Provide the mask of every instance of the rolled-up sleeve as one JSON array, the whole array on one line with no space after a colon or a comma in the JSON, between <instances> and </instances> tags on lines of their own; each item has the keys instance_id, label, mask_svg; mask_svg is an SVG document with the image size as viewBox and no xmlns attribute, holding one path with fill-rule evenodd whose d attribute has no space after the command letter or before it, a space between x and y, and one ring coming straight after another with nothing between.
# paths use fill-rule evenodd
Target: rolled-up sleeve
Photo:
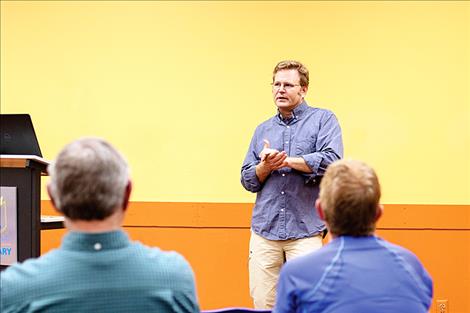
<instances>
[{"instance_id":1,"label":"rolled-up sleeve","mask_svg":"<svg viewBox=\"0 0 470 313\"><path fill-rule=\"evenodd\" d=\"M257 133L258 128L254 134L241 169L241 183L245 189L251 192L258 192L262 187L261 183L256 175L256 165L258 165L260 161L258 154L256 151Z\"/></svg>"},{"instance_id":2,"label":"rolled-up sleeve","mask_svg":"<svg viewBox=\"0 0 470 313\"><path fill-rule=\"evenodd\" d=\"M343 156L343 146L341 128L335 115L331 111L326 111L320 122L319 130L315 146L315 152L301 156L305 161L308 166L312 169L312 173L303 175L306 179L306 183L314 180L318 176L323 176L328 166L335 161L341 159Z\"/></svg>"}]
</instances>

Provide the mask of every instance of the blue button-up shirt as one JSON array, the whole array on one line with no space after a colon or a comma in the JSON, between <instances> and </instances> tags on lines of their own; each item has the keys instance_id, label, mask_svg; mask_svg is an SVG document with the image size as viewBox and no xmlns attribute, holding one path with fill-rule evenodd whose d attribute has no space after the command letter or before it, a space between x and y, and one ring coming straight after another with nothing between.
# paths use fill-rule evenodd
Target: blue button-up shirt
<instances>
[{"instance_id":1,"label":"blue button-up shirt","mask_svg":"<svg viewBox=\"0 0 470 313\"><path fill-rule=\"evenodd\" d=\"M335 115L329 110L313 108L303 102L293 110L293 117L287 121L282 119L280 113L259 125L256 129L252 139L241 170L241 183L249 191L258 193L254 207L251 226L253 231L264 238L272 240L282 240L309 237L321 232L326 228L314 209L314 204L319 192L319 183L328 165L343 157L343 148L341 130ZM259 154L263 148L264 144L263 139L269 140L271 148L286 152L289 157L302 157L312 170L311 175L286 167L273 171L262 184L256 175L255 168L260 162Z\"/></svg>"}]
</instances>

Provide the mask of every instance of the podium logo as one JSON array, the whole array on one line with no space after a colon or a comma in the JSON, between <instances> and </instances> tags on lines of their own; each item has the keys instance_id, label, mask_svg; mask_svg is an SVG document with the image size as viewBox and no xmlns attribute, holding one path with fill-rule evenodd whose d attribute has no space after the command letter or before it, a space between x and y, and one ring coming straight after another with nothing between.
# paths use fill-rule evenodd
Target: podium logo
<instances>
[{"instance_id":1,"label":"podium logo","mask_svg":"<svg viewBox=\"0 0 470 313\"><path fill-rule=\"evenodd\" d=\"M12 248L10 247L2 247L0 250L0 255L6 256L10 256L12 251Z\"/></svg>"},{"instance_id":2,"label":"podium logo","mask_svg":"<svg viewBox=\"0 0 470 313\"><path fill-rule=\"evenodd\" d=\"M0 186L0 265L10 265L17 262L17 221L17 187L12 187Z\"/></svg>"},{"instance_id":3,"label":"podium logo","mask_svg":"<svg viewBox=\"0 0 470 313\"><path fill-rule=\"evenodd\" d=\"M8 217L7 209L7 205L6 201L3 196L0 196L0 223L1 227L0 230L0 234L4 234L8 229L8 222L7 215ZM3 255L3 250L2 253Z\"/></svg>"}]
</instances>

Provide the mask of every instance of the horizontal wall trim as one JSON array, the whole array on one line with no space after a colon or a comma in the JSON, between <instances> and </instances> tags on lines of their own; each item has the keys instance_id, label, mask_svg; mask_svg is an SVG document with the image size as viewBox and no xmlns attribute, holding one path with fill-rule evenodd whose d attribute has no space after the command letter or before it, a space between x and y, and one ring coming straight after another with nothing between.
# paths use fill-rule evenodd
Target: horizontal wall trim
<instances>
[{"instance_id":1,"label":"horizontal wall trim","mask_svg":"<svg viewBox=\"0 0 470 313\"><path fill-rule=\"evenodd\" d=\"M133 225L124 224L123 227L128 228L143 228L170 229L223 229L230 230L228 229L241 230L249 230L250 228L249 226L231 227L212 227L214 226L209 227L205 226L185 226L181 225L169 226L151 225L147 226Z\"/></svg>"},{"instance_id":2,"label":"horizontal wall trim","mask_svg":"<svg viewBox=\"0 0 470 313\"><path fill-rule=\"evenodd\" d=\"M464 232L470 232L470 227L469 229L443 228L417 228L419 227L413 228L402 228L384 227L376 227L377 230L388 230L413 231L441 231Z\"/></svg>"},{"instance_id":3,"label":"horizontal wall trim","mask_svg":"<svg viewBox=\"0 0 470 313\"><path fill-rule=\"evenodd\" d=\"M250 228L249 226L243 227L218 227L196 226L182 226L178 225L172 226L162 226L154 225L150 226L128 225L124 225L125 228L144 228L167 229L214 229L237 230L249 230ZM389 230L394 231L392 230L409 231L442 231L463 232L470 232L470 229L463 229L441 228L395 228L381 227L377 227L376 230Z\"/></svg>"},{"instance_id":4,"label":"horizontal wall trim","mask_svg":"<svg viewBox=\"0 0 470 313\"><path fill-rule=\"evenodd\" d=\"M253 203L211 203L189 202L131 202L124 223L124 227L154 227L197 228L228 228L241 229L250 227L251 215ZM404 229L411 230L415 229L444 230L470 230L470 205L442 205L384 204L384 213L377 226L378 229ZM41 200L43 215L57 215L49 200Z\"/></svg>"}]
</instances>

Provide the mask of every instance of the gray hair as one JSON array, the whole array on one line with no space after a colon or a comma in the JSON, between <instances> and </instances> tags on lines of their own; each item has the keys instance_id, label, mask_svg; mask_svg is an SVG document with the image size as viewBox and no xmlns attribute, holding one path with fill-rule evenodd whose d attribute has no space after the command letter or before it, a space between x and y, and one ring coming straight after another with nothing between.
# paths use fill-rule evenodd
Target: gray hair
<instances>
[{"instance_id":1,"label":"gray hair","mask_svg":"<svg viewBox=\"0 0 470 313\"><path fill-rule=\"evenodd\" d=\"M48 170L50 177L49 190L56 206L65 216L73 220L102 220L113 214L116 210L122 208L126 187L129 181L129 170L126 160L116 149L103 139L90 137L77 140L65 146L54 161L49 165Z\"/></svg>"}]
</instances>

